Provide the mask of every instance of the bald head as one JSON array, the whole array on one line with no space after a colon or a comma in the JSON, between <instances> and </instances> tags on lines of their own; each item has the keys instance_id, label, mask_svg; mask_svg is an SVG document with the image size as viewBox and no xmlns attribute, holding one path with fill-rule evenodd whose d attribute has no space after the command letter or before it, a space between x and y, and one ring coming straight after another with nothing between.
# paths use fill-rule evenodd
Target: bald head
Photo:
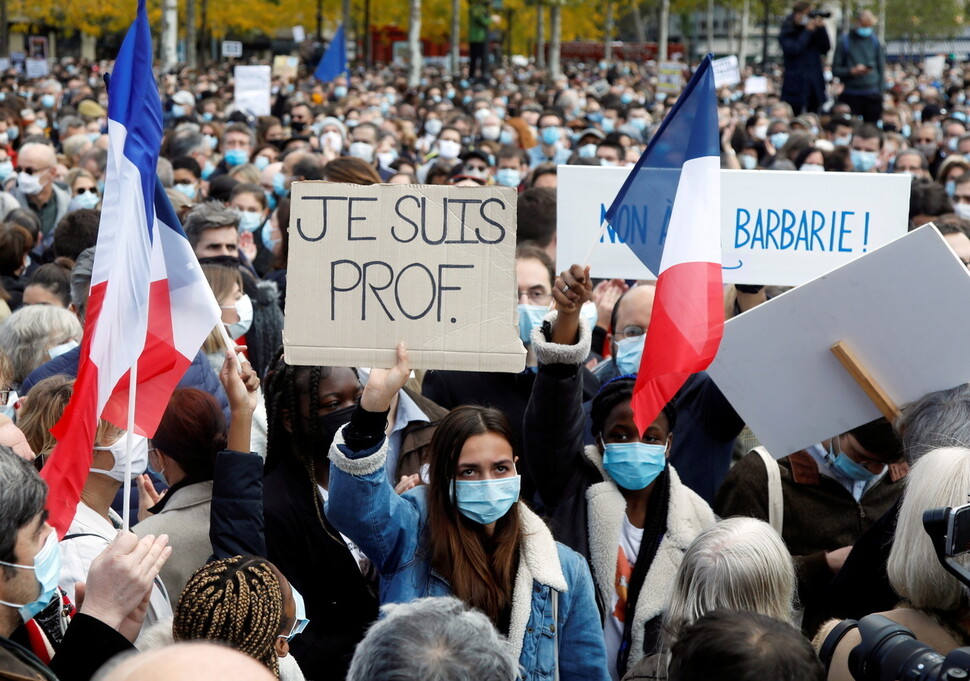
<instances>
[{"instance_id":1,"label":"bald head","mask_svg":"<svg viewBox=\"0 0 970 681\"><path fill-rule=\"evenodd\" d=\"M44 168L52 166L57 162L55 151L51 146L45 144L35 143L28 143L19 150L18 157L18 162L22 167L39 168Z\"/></svg>"},{"instance_id":2,"label":"bald head","mask_svg":"<svg viewBox=\"0 0 970 681\"><path fill-rule=\"evenodd\" d=\"M858 25L862 27L872 27L877 23L877 19L873 12L869 10L862 10L858 15Z\"/></svg>"},{"instance_id":3,"label":"bald head","mask_svg":"<svg viewBox=\"0 0 970 681\"><path fill-rule=\"evenodd\" d=\"M224 646L203 642L187 642L166 646L128 657L118 664L94 676L94 681L194 681L198 679L232 679L236 681L275 681L273 674L263 665L243 653Z\"/></svg>"}]
</instances>

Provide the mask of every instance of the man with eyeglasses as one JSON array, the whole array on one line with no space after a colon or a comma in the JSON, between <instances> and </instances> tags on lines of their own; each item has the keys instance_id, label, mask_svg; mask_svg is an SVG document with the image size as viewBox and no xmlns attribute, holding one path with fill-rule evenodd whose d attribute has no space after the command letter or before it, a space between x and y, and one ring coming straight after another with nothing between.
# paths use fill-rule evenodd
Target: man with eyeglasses
<instances>
[{"instance_id":1,"label":"man with eyeglasses","mask_svg":"<svg viewBox=\"0 0 970 681\"><path fill-rule=\"evenodd\" d=\"M51 245L56 225L68 211L71 198L69 192L56 185L53 180L54 167L57 161L54 149L49 145L37 143L28 143L21 148L18 155L17 184L10 191L22 207L31 211L40 219L42 239L34 250L39 253Z\"/></svg>"}]
</instances>

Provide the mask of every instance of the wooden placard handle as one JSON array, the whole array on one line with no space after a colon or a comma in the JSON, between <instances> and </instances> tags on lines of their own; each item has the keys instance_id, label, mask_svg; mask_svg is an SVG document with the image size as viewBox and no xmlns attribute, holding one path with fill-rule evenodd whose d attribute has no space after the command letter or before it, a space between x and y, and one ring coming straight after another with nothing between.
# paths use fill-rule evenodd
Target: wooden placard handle
<instances>
[{"instance_id":1,"label":"wooden placard handle","mask_svg":"<svg viewBox=\"0 0 970 681\"><path fill-rule=\"evenodd\" d=\"M893 423L900 413L900 409L859 360L859 359L841 339L831 347L831 351L851 376L890 423Z\"/></svg>"}]
</instances>

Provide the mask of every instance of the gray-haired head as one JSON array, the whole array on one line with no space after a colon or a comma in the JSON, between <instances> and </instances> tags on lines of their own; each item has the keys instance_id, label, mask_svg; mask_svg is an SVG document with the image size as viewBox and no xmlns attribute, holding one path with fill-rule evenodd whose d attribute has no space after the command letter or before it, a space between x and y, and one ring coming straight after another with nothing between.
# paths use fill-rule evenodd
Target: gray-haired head
<instances>
[{"instance_id":1,"label":"gray-haired head","mask_svg":"<svg viewBox=\"0 0 970 681\"><path fill-rule=\"evenodd\" d=\"M237 228L239 223L238 214L227 208L220 201L207 201L198 205L189 212L184 221L184 230L193 250L199 241L203 232L212 229L218 229L229 227Z\"/></svg>"},{"instance_id":2,"label":"gray-haired head","mask_svg":"<svg viewBox=\"0 0 970 681\"><path fill-rule=\"evenodd\" d=\"M157 177L164 188L171 188L174 184L174 172L172 164L170 160L164 157L159 157L157 164Z\"/></svg>"},{"instance_id":3,"label":"gray-haired head","mask_svg":"<svg viewBox=\"0 0 970 681\"><path fill-rule=\"evenodd\" d=\"M79 318L83 321L86 311L86 306L89 295L96 247L91 246L80 253L71 272L71 299Z\"/></svg>"},{"instance_id":4,"label":"gray-haired head","mask_svg":"<svg viewBox=\"0 0 970 681\"><path fill-rule=\"evenodd\" d=\"M18 532L34 519L43 510L48 489L31 464L17 456L8 446L0 445L0 561L17 562L17 557L14 555ZM15 568L1 566L3 573L7 578L12 578Z\"/></svg>"},{"instance_id":5,"label":"gray-haired head","mask_svg":"<svg viewBox=\"0 0 970 681\"><path fill-rule=\"evenodd\" d=\"M907 462L911 465L928 452L937 448L954 447L970 447L970 384L963 384L953 388L932 392L904 406L894 426L902 441Z\"/></svg>"},{"instance_id":6,"label":"gray-haired head","mask_svg":"<svg viewBox=\"0 0 970 681\"><path fill-rule=\"evenodd\" d=\"M174 133L169 144L169 156L172 158L191 155L193 153L207 150L206 143L204 136L198 130L188 129L183 130L181 129Z\"/></svg>"},{"instance_id":7,"label":"gray-haired head","mask_svg":"<svg viewBox=\"0 0 970 681\"><path fill-rule=\"evenodd\" d=\"M21 384L29 373L51 359L48 350L71 341L81 342L82 327L76 316L66 309L49 305L28 305L20 308L11 315L0 328L0 346L7 352L14 369L14 382Z\"/></svg>"},{"instance_id":8,"label":"gray-haired head","mask_svg":"<svg viewBox=\"0 0 970 681\"><path fill-rule=\"evenodd\" d=\"M511 654L505 641L483 613L470 609L461 601L453 597L422 598L406 604L385 605L382 609L384 617L372 626L356 649L347 677L348 681L411 681L418 678L424 681L512 681L518 677L518 663Z\"/></svg>"}]
</instances>

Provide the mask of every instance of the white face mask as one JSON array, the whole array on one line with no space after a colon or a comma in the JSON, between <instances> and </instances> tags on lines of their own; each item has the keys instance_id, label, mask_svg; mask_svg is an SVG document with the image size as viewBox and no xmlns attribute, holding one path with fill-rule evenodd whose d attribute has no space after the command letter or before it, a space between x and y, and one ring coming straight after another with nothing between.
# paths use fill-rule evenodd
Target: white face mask
<instances>
[{"instance_id":1,"label":"white face mask","mask_svg":"<svg viewBox=\"0 0 970 681\"><path fill-rule=\"evenodd\" d=\"M339 153L343 146L343 139L339 133L331 130L323 134L320 139L321 147L328 148L337 153Z\"/></svg>"},{"instance_id":2,"label":"white face mask","mask_svg":"<svg viewBox=\"0 0 970 681\"><path fill-rule=\"evenodd\" d=\"M804 163L799 169L800 171L805 172L825 172L824 166L820 164L816 164Z\"/></svg>"},{"instance_id":3,"label":"white face mask","mask_svg":"<svg viewBox=\"0 0 970 681\"><path fill-rule=\"evenodd\" d=\"M349 148L349 155L360 159L368 163L373 163L375 149L373 145L363 142L353 142Z\"/></svg>"},{"instance_id":4,"label":"white face mask","mask_svg":"<svg viewBox=\"0 0 970 681\"><path fill-rule=\"evenodd\" d=\"M481 135L484 139L493 141L498 139L501 133L501 127L496 125L490 125L481 127Z\"/></svg>"},{"instance_id":5,"label":"white face mask","mask_svg":"<svg viewBox=\"0 0 970 681\"><path fill-rule=\"evenodd\" d=\"M251 327L254 315L252 301L248 295L243 295L231 306L220 306L224 309L235 309L239 318L239 320L228 325L228 332L231 338L235 340L243 336Z\"/></svg>"},{"instance_id":6,"label":"white face mask","mask_svg":"<svg viewBox=\"0 0 970 681\"><path fill-rule=\"evenodd\" d=\"M454 160L459 156L461 148L460 143L450 140L438 140L438 151L441 158L447 160Z\"/></svg>"},{"instance_id":7,"label":"white face mask","mask_svg":"<svg viewBox=\"0 0 970 681\"><path fill-rule=\"evenodd\" d=\"M43 186L37 176L21 171L18 175L17 182L18 188L24 195L29 196L35 195L39 193L43 190Z\"/></svg>"},{"instance_id":8,"label":"white face mask","mask_svg":"<svg viewBox=\"0 0 970 681\"><path fill-rule=\"evenodd\" d=\"M956 203L954 206L954 211L959 218L963 219L970 219L970 204L962 203Z\"/></svg>"},{"instance_id":9,"label":"white face mask","mask_svg":"<svg viewBox=\"0 0 970 681\"><path fill-rule=\"evenodd\" d=\"M119 482L124 482L125 476L125 459L127 432L123 432L120 438L110 446L95 446L94 451L107 451L111 453L114 459L114 464L110 470L90 468L90 472L101 473ZM133 435L131 459L131 476L140 475L146 471L148 466L148 439L139 435Z\"/></svg>"}]
</instances>

